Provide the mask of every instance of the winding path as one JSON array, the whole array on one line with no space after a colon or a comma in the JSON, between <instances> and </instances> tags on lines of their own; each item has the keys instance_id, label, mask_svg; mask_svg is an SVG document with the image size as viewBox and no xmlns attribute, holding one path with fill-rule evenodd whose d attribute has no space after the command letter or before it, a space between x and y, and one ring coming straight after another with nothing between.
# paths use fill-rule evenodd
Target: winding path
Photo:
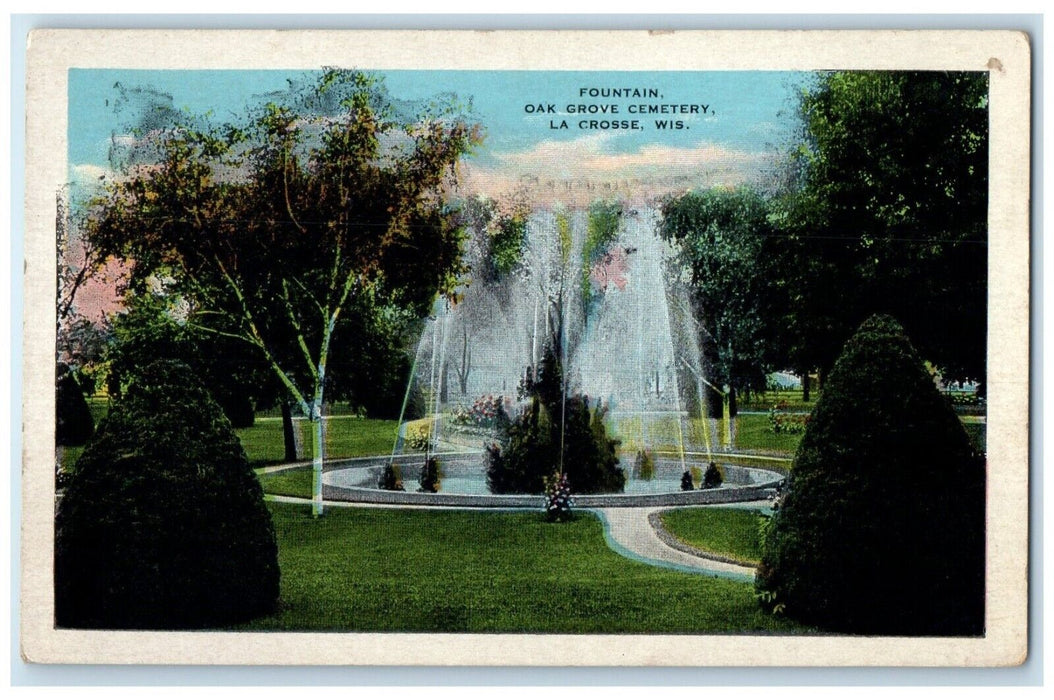
<instances>
[{"instance_id":1,"label":"winding path","mask_svg":"<svg viewBox=\"0 0 1054 700\"><path fill-rule=\"evenodd\" d=\"M593 510L602 520L608 545L616 552L628 558L652 565L736 580L753 582L755 574L754 568L691 553L685 549L676 548L667 543L654 526L652 516L668 508L660 507L627 508L599 508Z\"/></svg>"},{"instance_id":2,"label":"winding path","mask_svg":"<svg viewBox=\"0 0 1054 700\"><path fill-rule=\"evenodd\" d=\"M588 509L602 520L606 542L613 551L629 559L651 565L692 573L749 582L754 580L755 568L730 562L715 555L711 556L675 541L668 533L657 531L658 521L657 515L668 507L615 507ZM365 508L391 508L390 504L326 501L326 507ZM267 494L267 501L308 505L313 502L307 498ZM452 506L426 505L397 505L401 508L433 510L449 510ZM759 506L757 502L740 504L739 507L753 508ZM512 507L499 510L537 510L537 508L518 508Z\"/></svg>"}]
</instances>

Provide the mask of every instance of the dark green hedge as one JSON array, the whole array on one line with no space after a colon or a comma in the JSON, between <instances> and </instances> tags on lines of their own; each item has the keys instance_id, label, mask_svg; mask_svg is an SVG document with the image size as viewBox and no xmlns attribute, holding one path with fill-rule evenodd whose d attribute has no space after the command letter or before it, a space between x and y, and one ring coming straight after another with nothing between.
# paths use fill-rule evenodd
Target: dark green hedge
<instances>
[{"instance_id":1,"label":"dark green hedge","mask_svg":"<svg viewBox=\"0 0 1054 700\"><path fill-rule=\"evenodd\" d=\"M806 623L841 632L901 635L975 635L983 633L984 609L985 461L975 450L946 398L941 395L899 324L888 316L876 316L865 322L847 344L829 376L796 455L783 502L774 516L756 581L762 602Z\"/></svg>"},{"instance_id":2,"label":"dark green hedge","mask_svg":"<svg viewBox=\"0 0 1054 700\"><path fill-rule=\"evenodd\" d=\"M546 349L538 381L530 381L530 372L525 380L525 391L530 397L530 403L507 427L501 444L496 443L487 447L488 467L488 486L493 493L546 493L545 479L559 472L566 476L572 493L583 494L623 492L627 476L619 466L618 447L619 441L608 436L604 420L606 409L599 401L592 408L588 397L578 394L565 395L560 364L551 346Z\"/></svg>"},{"instance_id":3,"label":"dark green hedge","mask_svg":"<svg viewBox=\"0 0 1054 700\"><path fill-rule=\"evenodd\" d=\"M89 407L79 384L71 371L64 365L59 365L57 369L56 394L56 444L60 446L75 446L84 444L91 438L94 429L93 420Z\"/></svg>"},{"instance_id":4,"label":"dark green hedge","mask_svg":"<svg viewBox=\"0 0 1054 700\"><path fill-rule=\"evenodd\" d=\"M77 463L57 512L55 561L56 623L61 627L131 629L169 629L217 627L250 619L273 610L278 597L279 575L275 534L259 483L227 418L185 365L163 360L140 371L113 407Z\"/></svg>"}]
</instances>

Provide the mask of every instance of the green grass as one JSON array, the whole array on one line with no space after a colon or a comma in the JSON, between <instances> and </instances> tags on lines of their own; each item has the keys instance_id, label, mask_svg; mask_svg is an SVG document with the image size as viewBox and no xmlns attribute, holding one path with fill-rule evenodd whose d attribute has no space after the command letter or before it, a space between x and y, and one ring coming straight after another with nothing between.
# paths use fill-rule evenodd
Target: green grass
<instances>
[{"instance_id":1,"label":"green grass","mask_svg":"<svg viewBox=\"0 0 1054 700\"><path fill-rule=\"evenodd\" d=\"M755 450L785 454L792 457L804 435L782 433L777 435L772 432L768 415L757 414L745 415L739 414L736 419L736 449Z\"/></svg>"},{"instance_id":2,"label":"green grass","mask_svg":"<svg viewBox=\"0 0 1054 700\"><path fill-rule=\"evenodd\" d=\"M772 391L757 395L751 395L749 400L739 400L738 405L738 410L749 410L768 411L772 406L783 402L787 403L787 410L810 412L815 405L821 393L814 388L810 394L810 402L803 401L801 389L789 389L776 392Z\"/></svg>"},{"instance_id":3,"label":"green grass","mask_svg":"<svg viewBox=\"0 0 1054 700\"><path fill-rule=\"evenodd\" d=\"M267 474L257 474L258 478L265 493L279 495L307 498L311 498L313 494L313 469L308 466Z\"/></svg>"},{"instance_id":4,"label":"green grass","mask_svg":"<svg viewBox=\"0 0 1054 700\"><path fill-rule=\"evenodd\" d=\"M399 421L337 416L328 419L326 434L327 459L333 459L391 453ZM252 466L256 467L282 463L284 459L284 445L281 420L258 420L253 427L236 430ZM297 421L293 424L300 432L305 461L312 458L311 424L307 421Z\"/></svg>"},{"instance_id":5,"label":"green grass","mask_svg":"<svg viewBox=\"0 0 1054 700\"><path fill-rule=\"evenodd\" d=\"M758 565L761 556L758 534L759 514L755 511L746 509L705 507L676 509L661 513L660 518L667 531L683 542L701 550L725 556L748 565Z\"/></svg>"},{"instance_id":6,"label":"green grass","mask_svg":"<svg viewBox=\"0 0 1054 700\"><path fill-rule=\"evenodd\" d=\"M538 512L423 511L386 509L330 508L322 519L312 519L306 507L272 503L282 574L280 611L238 628L242 630L451 632L618 633L795 632L802 628L760 612L751 584L657 568L625 559L606 547L600 521L582 512L573 523L547 524Z\"/></svg>"},{"instance_id":7,"label":"green grass","mask_svg":"<svg viewBox=\"0 0 1054 700\"><path fill-rule=\"evenodd\" d=\"M706 444L706 433L703 420L696 418L679 418L673 415L655 415L647 416L623 415L609 422L609 431L621 441L620 449L627 452L636 452L643 445L654 451L678 451L682 442L687 449L694 448L703 449ZM712 436L712 449L718 449L717 436Z\"/></svg>"}]
</instances>

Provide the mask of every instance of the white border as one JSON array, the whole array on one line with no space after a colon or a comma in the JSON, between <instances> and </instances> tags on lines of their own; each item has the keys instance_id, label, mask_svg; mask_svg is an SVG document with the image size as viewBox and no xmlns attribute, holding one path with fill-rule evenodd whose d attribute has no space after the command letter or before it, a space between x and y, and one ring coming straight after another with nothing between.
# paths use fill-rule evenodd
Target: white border
<instances>
[{"instance_id":1,"label":"white border","mask_svg":"<svg viewBox=\"0 0 1054 700\"><path fill-rule=\"evenodd\" d=\"M798 665L871 666L1004 665L1022 662L1026 650L1028 455L1028 324L1029 50L1024 35L1010 32L806 31L756 32L448 32L108 31L42 30L31 34L28 53L24 369L23 408L27 427L23 433L22 651L27 660L51 663L392 664L397 649L415 649L415 663L435 665L698 665ZM70 67L147 68L316 68L323 65L345 65L362 68L451 68L563 70L761 70L866 69L990 70L991 95L989 450L990 488L988 634L981 640L873 639L837 637L472 635L80 632L51 629L53 485L54 212L55 193L66 177L66 70Z\"/></svg>"}]
</instances>

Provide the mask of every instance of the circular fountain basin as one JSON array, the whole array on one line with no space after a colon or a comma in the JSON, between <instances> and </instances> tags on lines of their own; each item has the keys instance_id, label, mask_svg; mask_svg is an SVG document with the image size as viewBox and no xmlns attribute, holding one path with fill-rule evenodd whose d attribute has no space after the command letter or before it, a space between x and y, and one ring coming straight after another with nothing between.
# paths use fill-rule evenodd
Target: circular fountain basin
<instances>
[{"instance_id":1,"label":"circular fountain basin","mask_svg":"<svg viewBox=\"0 0 1054 700\"><path fill-rule=\"evenodd\" d=\"M396 505L422 505L458 507L535 508L543 505L544 496L536 494L499 495L490 493L486 481L485 455L481 451L436 454L443 473L438 494L416 492L420 471L424 462L424 455L401 455L394 458L406 491L388 491L377 488L381 473L393 457L381 456L336 461L328 464L323 475L323 497L328 500ZM578 507L628 507L727 503L757 500L771 497L784 476L774 470L721 463L725 473L725 483L719 488L681 491L680 482L684 469L680 458L656 457L655 476L651 480L628 479L623 494L576 494L574 498ZM692 461L687 464L705 470L705 462Z\"/></svg>"}]
</instances>

